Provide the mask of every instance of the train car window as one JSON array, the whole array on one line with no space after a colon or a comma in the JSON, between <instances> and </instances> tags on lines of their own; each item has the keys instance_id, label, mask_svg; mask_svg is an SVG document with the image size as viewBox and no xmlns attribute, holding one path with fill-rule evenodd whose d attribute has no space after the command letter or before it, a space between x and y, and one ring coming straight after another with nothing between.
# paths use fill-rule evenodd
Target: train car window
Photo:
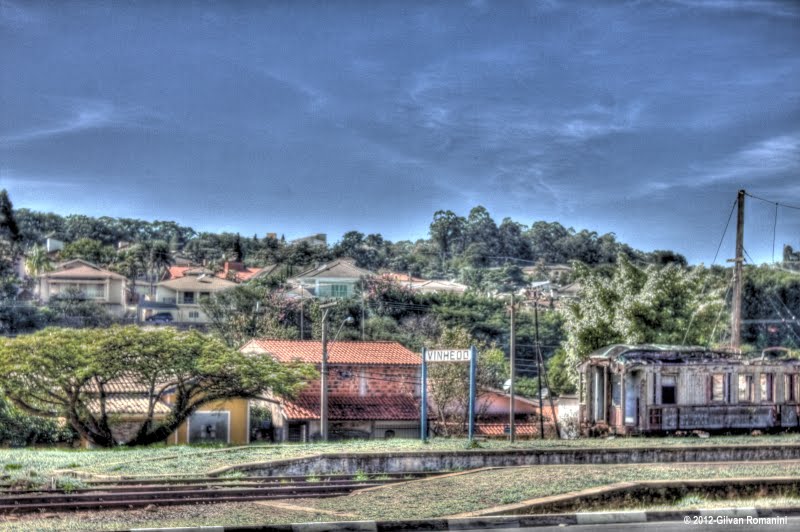
<instances>
[{"instance_id":1,"label":"train car window","mask_svg":"<svg viewBox=\"0 0 800 532\"><path fill-rule=\"evenodd\" d=\"M739 392L738 399L741 402L754 402L754 384L753 375L739 375L738 380L739 378L738 388Z\"/></svg>"}]
</instances>

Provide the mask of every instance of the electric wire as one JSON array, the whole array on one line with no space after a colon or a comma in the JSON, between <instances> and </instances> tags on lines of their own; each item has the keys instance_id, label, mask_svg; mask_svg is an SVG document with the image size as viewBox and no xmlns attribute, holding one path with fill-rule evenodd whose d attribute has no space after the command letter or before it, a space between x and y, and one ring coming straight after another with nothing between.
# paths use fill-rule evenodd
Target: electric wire
<instances>
[{"instance_id":1,"label":"electric wire","mask_svg":"<svg viewBox=\"0 0 800 532\"><path fill-rule=\"evenodd\" d=\"M711 264L712 268L718 257L733 215L737 205L738 199L733 202L728 218L713 259ZM680 344L685 347L687 338L699 309L698 307L692 314L685 333ZM700 299L704 298L710 276L706 275L700 295Z\"/></svg>"}]
</instances>

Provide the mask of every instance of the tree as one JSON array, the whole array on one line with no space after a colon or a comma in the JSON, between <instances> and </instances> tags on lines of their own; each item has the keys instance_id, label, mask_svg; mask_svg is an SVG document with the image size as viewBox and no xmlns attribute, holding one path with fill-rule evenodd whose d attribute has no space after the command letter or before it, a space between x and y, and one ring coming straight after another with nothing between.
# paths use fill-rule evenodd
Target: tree
<instances>
[{"instance_id":1,"label":"tree","mask_svg":"<svg viewBox=\"0 0 800 532\"><path fill-rule=\"evenodd\" d=\"M88 238L82 238L65 245L60 252L60 257L62 260L81 259L97 265L108 265L113 261L116 255L114 248L110 246L105 245L100 241Z\"/></svg>"},{"instance_id":2,"label":"tree","mask_svg":"<svg viewBox=\"0 0 800 532\"><path fill-rule=\"evenodd\" d=\"M210 402L236 397L259 398L266 389L281 395L291 395L316 373L309 365L279 364L269 357L249 356L226 346L222 342L194 331L180 332L170 328L147 330L133 326L123 327L116 326L106 329L46 329L35 334L4 340L0 344L0 376L6 396L19 408L32 415L65 419L83 437L97 446L111 447L119 444L112 431L114 419L107 406L115 381L123 377L142 386L147 410L134 435L125 445L132 446L162 442L195 411ZM169 414L161 418L154 415L155 405L164 400L170 394Z\"/></svg>"},{"instance_id":3,"label":"tree","mask_svg":"<svg viewBox=\"0 0 800 532\"><path fill-rule=\"evenodd\" d=\"M451 251L459 253L463 250L466 224L466 220L451 211L440 211L435 212L433 221L430 226L430 234L432 239L439 249L440 257L441 262L445 262Z\"/></svg>"},{"instance_id":4,"label":"tree","mask_svg":"<svg viewBox=\"0 0 800 532\"><path fill-rule=\"evenodd\" d=\"M63 327L84 328L108 327L116 321L115 317L111 314L107 310L102 304L86 299L83 293L77 288L69 288L56 296L51 298L41 312L48 325Z\"/></svg>"},{"instance_id":5,"label":"tree","mask_svg":"<svg viewBox=\"0 0 800 532\"><path fill-rule=\"evenodd\" d=\"M703 268L687 271L673 264L662 268L651 266L641 269L633 265L626 257L621 255L610 278L583 265L576 264L576 273L583 288L581 298L567 307L565 311L567 339L566 346L566 363L574 380L577 376L576 367L591 352L606 345L618 343L634 344L649 343L678 345L684 342L691 345L709 345L713 340L712 335L721 309L724 305L722 290L718 286L701 297L701 287L707 272Z\"/></svg>"},{"instance_id":6,"label":"tree","mask_svg":"<svg viewBox=\"0 0 800 532\"><path fill-rule=\"evenodd\" d=\"M283 291L275 290L276 282L268 279L260 282L252 282L236 286L226 290L217 292L206 298L200 300L201 307L210 320L209 327L211 331L230 347L239 346L253 338L264 337L291 339L298 337L297 317L299 313L298 304L284 297Z\"/></svg>"},{"instance_id":7,"label":"tree","mask_svg":"<svg viewBox=\"0 0 800 532\"><path fill-rule=\"evenodd\" d=\"M429 377L430 397L435 407L437 422L435 430L444 435L463 434L466 430L469 418L469 363L439 363L428 366ZM476 385L478 398L488 389L500 388L509 375L509 368L502 351L479 343L463 328L448 328L443 331L436 343L436 347L464 349L477 344L478 354ZM475 412L479 419L485 412L486 402L476 401L476 404L484 406L484 411Z\"/></svg>"},{"instance_id":8,"label":"tree","mask_svg":"<svg viewBox=\"0 0 800 532\"><path fill-rule=\"evenodd\" d=\"M52 263L44 247L40 246L34 246L28 253L25 262L25 268L29 276L33 277L37 277L42 274L47 272L52 271L53 267Z\"/></svg>"}]
</instances>

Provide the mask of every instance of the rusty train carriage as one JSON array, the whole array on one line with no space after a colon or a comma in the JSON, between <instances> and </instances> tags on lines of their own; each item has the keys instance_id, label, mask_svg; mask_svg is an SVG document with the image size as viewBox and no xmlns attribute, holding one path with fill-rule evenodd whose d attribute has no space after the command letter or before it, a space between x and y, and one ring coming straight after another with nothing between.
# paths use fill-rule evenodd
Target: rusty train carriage
<instances>
[{"instance_id":1,"label":"rusty train carriage","mask_svg":"<svg viewBox=\"0 0 800 532\"><path fill-rule=\"evenodd\" d=\"M691 430L718 431L789 429L800 427L800 360L789 357L787 351L779 349L768 350L754 357L696 347L614 345L593 352L580 367L580 418L583 431L589 434L634 434Z\"/></svg>"}]
</instances>

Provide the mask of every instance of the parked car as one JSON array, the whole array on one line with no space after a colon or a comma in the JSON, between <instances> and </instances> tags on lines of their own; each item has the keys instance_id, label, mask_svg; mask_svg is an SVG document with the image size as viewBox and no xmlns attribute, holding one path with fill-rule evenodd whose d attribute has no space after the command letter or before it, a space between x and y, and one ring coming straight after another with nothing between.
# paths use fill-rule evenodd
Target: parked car
<instances>
[{"instance_id":1,"label":"parked car","mask_svg":"<svg viewBox=\"0 0 800 532\"><path fill-rule=\"evenodd\" d=\"M157 324L168 324L174 321L172 314L166 312L163 312L152 315L144 320L148 323Z\"/></svg>"}]
</instances>

